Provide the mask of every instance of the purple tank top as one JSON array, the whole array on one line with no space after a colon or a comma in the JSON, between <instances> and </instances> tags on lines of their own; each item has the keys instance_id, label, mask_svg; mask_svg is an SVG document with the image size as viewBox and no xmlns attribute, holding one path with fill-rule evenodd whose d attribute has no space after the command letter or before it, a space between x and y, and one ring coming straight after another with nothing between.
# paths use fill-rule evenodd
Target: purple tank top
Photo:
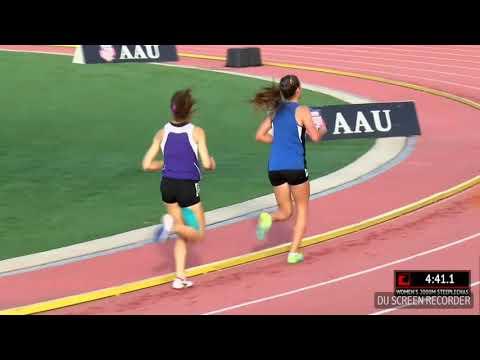
<instances>
[{"instance_id":1,"label":"purple tank top","mask_svg":"<svg viewBox=\"0 0 480 360\"><path fill-rule=\"evenodd\" d=\"M190 123L178 126L171 123L167 123L164 128L164 133L161 146L163 154L164 160L163 176L167 178L197 181L201 180L201 174L198 162L198 149L193 137L194 125Z\"/></svg>"}]
</instances>

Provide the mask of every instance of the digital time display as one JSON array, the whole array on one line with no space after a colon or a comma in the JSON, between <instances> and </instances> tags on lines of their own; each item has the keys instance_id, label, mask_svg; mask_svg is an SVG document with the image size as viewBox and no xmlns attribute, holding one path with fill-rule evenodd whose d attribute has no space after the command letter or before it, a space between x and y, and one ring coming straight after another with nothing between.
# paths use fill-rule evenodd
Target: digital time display
<instances>
[{"instance_id":1,"label":"digital time display","mask_svg":"<svg viewBox=\"0 0 480 360\"><path fill-rule=\"evenodd\" d=\"M401 271L395 271L395 288L413 289L414 288L469 288L470 284L470 271L465 270L459 271L460 270L446 271L442 270L438 271L426 270L403 270Z\"/></svg>"}]
</instances>

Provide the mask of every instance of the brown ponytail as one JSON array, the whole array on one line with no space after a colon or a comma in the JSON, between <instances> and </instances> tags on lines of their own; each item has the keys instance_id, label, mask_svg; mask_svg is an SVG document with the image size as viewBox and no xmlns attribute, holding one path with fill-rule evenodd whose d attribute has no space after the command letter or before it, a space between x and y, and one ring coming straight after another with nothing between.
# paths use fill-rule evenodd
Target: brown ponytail
<instances>
[{"instance_id":1,"label":"brown ponytail","mask_svg":"<svg viewBox=\"0 0 480 360\"><path fill-rule=\"evenodd\" d=\"M288 100L292 98L295 94L296 90L300 87L300 82L297 76L293 75L286 75L280 80L280 84L278 85L274 83L270 86L265 87L255 95L253 99L249 101L257 108L268 111L275 111L280 105L283 100Z\"/></svg>"},{"instance_id":2,"label":"brown ponytail","mask_svg":"<svg viewBox=\"0 0 480 360\"><path fill-rule=\"evenodd\" d=\"M171 101L171 110L176 121L188 121L196 110L192 107L196 104L196 100L192 97L191 93L191 89L187 89L178 91L172 96Z\"/></svg>"},{"instance_id":3,"label":"brown ponytail","mask_svg":"<svg viewBox=\"0 0 480 360\"><path fill-rule=\"evenodd\" d=\"M281 96L281 92L279 86L273 83L271 84L273 85L265 87L254 96L255 97L249 101L257 108L267 111L272 111L276 109L280 104L282 100Z\"/></svg>"}]
</instances>

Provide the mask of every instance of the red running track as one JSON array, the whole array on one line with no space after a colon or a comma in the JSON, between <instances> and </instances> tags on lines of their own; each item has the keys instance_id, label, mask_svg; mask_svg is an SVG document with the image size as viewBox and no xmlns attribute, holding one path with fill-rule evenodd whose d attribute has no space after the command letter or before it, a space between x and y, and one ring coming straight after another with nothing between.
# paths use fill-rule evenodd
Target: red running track
<instances>
[{"instance_id":1,"label":"red running track","mask_svg":"<svg viewBox=\"0 0 480 360\"><path fill-rule=\"evenodd\" d=\"M307 83L325 86L381 101L415 100L423 133L418 142L415 151L408 159L386 173L358 186L312 201L307 235L312 235L353 223L407 204L462 182L478 174L479 166L474 160L480 156L478 111L459 103L408 89L362 80L302 71L294 71ZM49 268L29 273L0 278L0 309L70 295L171 272L173 268L169 248L165 249L156 245L148 245L141 248L120 252L58 267ZM254 238L254 220L247 220L235 224L209 231L205 242L193 248L188 264L192 266L246 253L289 241L290 224L283 224L275 227L268 241L259 244ZM262 67L242 70L244 73L281 76L287 71L279 68ZM181 60L182 64L218 69L223 67L223 63L200 60ZM325 245L316 247L321 251ZM57 52L65 49L53 48ZM141 297L143 291L136 293ZM344 238L334 241L342 242Z\"/></svg>"},{"instance_id":2,"label":"red running track","mask_svg":"<svg viewBox=\"0 0 480 360\"><path fill-rule=\"evenodd\" d=\"M293 45L289 46L267 45L261 45L263 61L288 63L329 68L352 72L357 72L414 83L449 92L475 100L480 100L480 46L462 48L443 46L363 46L303 46ZM188 45L179 47L179 51L187 53L225 56L227 46L202 46Z\"/></svg>"},{"instance_id":3,"label":"red running track","mask_svg":"<svg viewBox=\"0 0 480 360\"><path fill-rule=\"evenodd\" d=\"M160 286L120 296L50 312L49 314L202 314L215 312L221 314L368 314L380 311L374 307L374 292L393 292L393 270L410 269L470 269L472 273L472 283L479 281L480 247L480 228L477 223L480 206L480 188L476 187L454 197L393 221L385 223L377 227L305 249L306 261L300 265L287 266L284 256L277 256L253 263L197 277L195 287L182 291L173 291L167 286ZM477 286L474 295L475 304L471 309L447 310L451 313L480 314ZM473 236L477 236L461 243L423 255L421 253ZM421 313L446 313L446 310L425 310ZM389 266L385 264L410 257L414 258ZM420 311L400 309L397 313ZM380 267L365 273L374 267ZM300 289L317 285L309 289Z\"/></svg>"}]
</instances>

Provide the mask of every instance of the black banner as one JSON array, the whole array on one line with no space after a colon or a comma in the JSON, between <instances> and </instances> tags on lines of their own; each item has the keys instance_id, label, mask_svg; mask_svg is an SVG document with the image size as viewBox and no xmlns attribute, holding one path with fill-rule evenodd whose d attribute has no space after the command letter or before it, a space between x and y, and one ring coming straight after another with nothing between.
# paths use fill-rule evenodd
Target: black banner
<instances>
[{"instance_id":1,"label":"black banner","mask_svg":"<svg viewBox=\"0 0 480 360\"><path fill-rule=\"evenodd\" d=\"M150 62L163 62L178 61L178 57L177 50L175 45L80 45L83 52L84 63L89 64L109 63Z\"/></svg>"},{"instance_id":2,"label":"black banner","mask_svg":"<svg viewBox=\"0 0 480 360\"><path fill-rule=\"evenodd\" d=\"M379 103L359 104L337 105L318 107L311 107L312 116L315 120L321 117L325 124L327 131L322 140L331 140L361 138L375 138L420 135L421 133L414 102L396 102L392 103Z\"/></svg>"}]
</instances>

